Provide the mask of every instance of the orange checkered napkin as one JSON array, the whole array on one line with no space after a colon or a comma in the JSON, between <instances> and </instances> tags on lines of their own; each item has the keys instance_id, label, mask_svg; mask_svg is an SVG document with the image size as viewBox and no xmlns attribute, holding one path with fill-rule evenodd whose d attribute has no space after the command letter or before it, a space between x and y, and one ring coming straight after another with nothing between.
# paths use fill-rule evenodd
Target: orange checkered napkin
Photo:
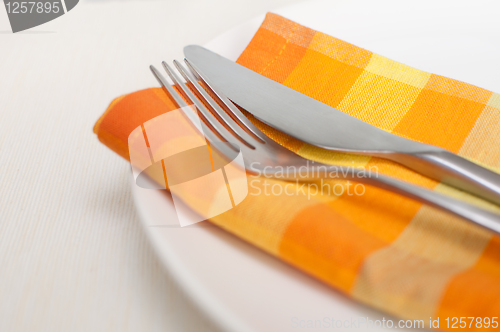
<instances>
[{"instance_id":1,"label":"orange checkered napkin","mask_svg":"<svg viewBox=\"0 0 500 332\"><path fill-rule=\"evenodd\" d=\"M500 317L500 241L499 237L452 216L398 195L367 186L364 195L311 194L297 190L295 195L248 195L240 205L210 220L221 227L304 271L361 302L406 319L423 319L427 325L430 317L443 321L448 317ZM269 14L239 59L239 63L274 80L389 132L421 142L438 145L500 173L500 95L462 82L418 70L300 25L274 14ZM126 95L114 100L94 128L101 142L128 160L127 136L145 121L176 108L160 89L151 88ZM340 154L307 145L252 119L268 135L284 146L307 158L328 163L376 168L379 172L469 200L478 200L419 175L394 163L376 158ZM267 180L271 185L284 187L286 183L276 180Z\"/></svg>"}]
</instances>

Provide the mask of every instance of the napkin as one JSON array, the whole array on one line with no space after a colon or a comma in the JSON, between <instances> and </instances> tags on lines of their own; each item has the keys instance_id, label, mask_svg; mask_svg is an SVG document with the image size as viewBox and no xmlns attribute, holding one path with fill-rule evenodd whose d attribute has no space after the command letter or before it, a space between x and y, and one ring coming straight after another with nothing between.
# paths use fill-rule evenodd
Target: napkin
<instances>
[{"instance_id":1,"label":"napkin","mask_svg":"<svg viewBox=\"0 0 500 332\"><path fill-rule=\"evenodd\" d=\"M250 195L232 209L209 220L215 224L328 284L356 300L402 318L423 320L428 327L430 318L440 319L444 328L446 318L461 317L495 317L500 315L500 237L458 218L407 198L371 186L359 187L358 193L338 192L314 192L312 187L301 188L301 184L265 179L270 186L283 189L287 184L295 194ZM389 132L417 141L439 146L500 173L500 95L469 84L413 68L294 22L270 12L237 62L280 83ZM177 108L160 88L151 88L115 98L93 128L101 142L127 160L129 156L127 144L129 134L142 123ZM347 155L324 150L301 142L273 129L250 116L251 120L265 133L280 144L309 159L333 164L366 168L494 209L498 209L478 199L424 177L392 162L375 157ZM340 188L347 189L347 181L330 180Z\"/></svg>"}]
</instances>

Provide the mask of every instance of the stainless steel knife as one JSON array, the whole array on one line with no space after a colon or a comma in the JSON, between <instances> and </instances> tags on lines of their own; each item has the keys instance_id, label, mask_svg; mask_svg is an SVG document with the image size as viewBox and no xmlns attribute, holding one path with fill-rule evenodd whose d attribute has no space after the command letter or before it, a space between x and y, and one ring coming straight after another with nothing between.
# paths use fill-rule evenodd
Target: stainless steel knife
<instances>
[{"instance_id":1,"label":"stainless steel knife","mask_svg":"<svg viewBox=\"0 0 500 332\"><path fill-rule=\"evenodd\" d=\"M467 160L451 152L436 146L416 142L387 132L340 111L270 79L200 46L191 45L184 48L185 57L202 73L208 77L215 85L235 103L242 107L260 120L289 135L312 145L335 151L381 157L397 162L428 177L476 195L500 205L500 175Z\"/></svg>"}]
</instances>

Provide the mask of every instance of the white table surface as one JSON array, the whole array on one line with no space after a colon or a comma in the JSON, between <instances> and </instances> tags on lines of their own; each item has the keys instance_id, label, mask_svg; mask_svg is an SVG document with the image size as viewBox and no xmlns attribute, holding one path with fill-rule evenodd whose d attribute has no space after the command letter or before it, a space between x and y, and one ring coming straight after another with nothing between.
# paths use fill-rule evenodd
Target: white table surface
<instances>
[{"instance_id":1,"label":"white table surface","mask_svg":"<svg viewBox=\"0 0 500 332\"><path fill-rule=\"evenodd\" d=\"M134 209L129 180L129 164L100 143L92 131L93 125L113 98L124 93L158 85L148 70L149 65L182 57L182 46L193 43L203 44L230 28L257 15L299 0L249 0L103 1L81 1L72 11L56 20L20 33L12 34L5 9L0 8L0 331L218 331L217 325L202 315L162 267L146 238Z\"/></svg>"}]
</instances>

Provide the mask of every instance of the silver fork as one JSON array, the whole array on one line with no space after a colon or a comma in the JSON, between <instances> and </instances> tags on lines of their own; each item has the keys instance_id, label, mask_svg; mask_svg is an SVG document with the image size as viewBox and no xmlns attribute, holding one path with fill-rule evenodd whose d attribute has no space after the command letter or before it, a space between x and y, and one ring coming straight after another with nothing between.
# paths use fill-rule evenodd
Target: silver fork
<instances>
[{"instance_id":1,"label":"silver fork","mask_svg":"<svg viewBox=\"0 0 500 332\"><path fill-rule=\"evenodd\" d=\"M222 154L231 160L241 151L246 168L250 173L259 174L286 180L310 181L314 179L327 179L329 174L333 171L343 179L370 185L393 192L451 213L500 234L500 215L451 197L390 177L371 172L367 170L312 162L283 147L265 135L215 86L200 72L189 61L185 60L187 68L174 59L175 66L186 82L190 83L197 95L184 83L173 69L167 63L162 62L163 67L172 81L182 91L184 99L154 66L150 66L152 72L165 91L173 99L195 126L201 123L201 131L211 144ZM307 172L310 176L306 179L297 176L296 169L307 167ZM189 106L196 106L197 115ZM184 98L192 102L192 105L188 105ZM205 107L205 103L209 105L210 110ZM327 170L321 173L317 169ZM218 103L211 97L217 98ZM210 90L210 94L205 89Z\"/></svg>"}]
</instances>

